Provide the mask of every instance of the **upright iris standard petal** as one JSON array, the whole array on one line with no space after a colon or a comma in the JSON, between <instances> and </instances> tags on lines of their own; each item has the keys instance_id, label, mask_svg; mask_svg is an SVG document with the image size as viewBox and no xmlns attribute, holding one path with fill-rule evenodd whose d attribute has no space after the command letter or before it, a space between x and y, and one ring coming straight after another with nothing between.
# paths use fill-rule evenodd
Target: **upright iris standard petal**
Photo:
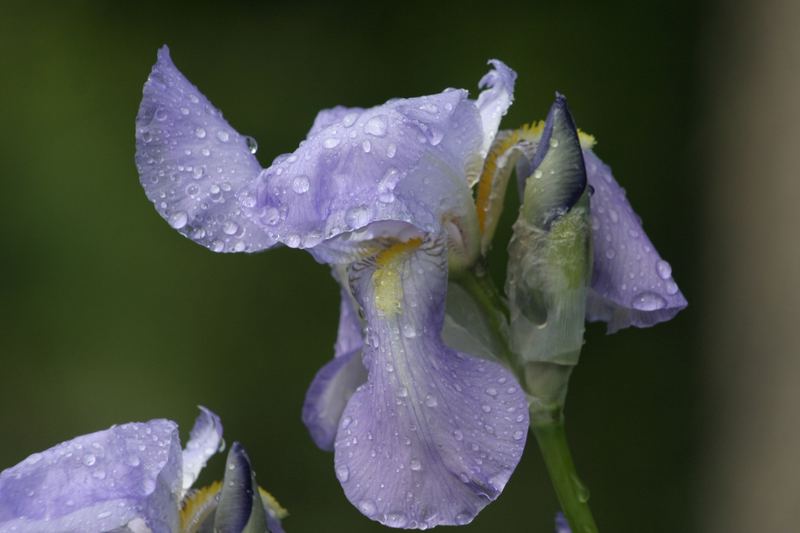
<instances>
[{"instance_id":1,"label":"upright iris standard petal","mask_svg":"<svg viewBox=\"0 0 800 533\"><path fill-rule=\"evenodd\" d=\"M161 216L175 229L187 237L216 252L255 252L272 246L275 241L256 218L260 213L255 211L257 178L262 169L252 152L252 141L236 132L225 120L220 112L172 64L167 46L158 51L158 59L144 87L143 97L136 121L136 161L142 185Z\"/></svg>"},{"instance_id":2,"label":"upright iris standard petal","mask_svg":"<svg viewBox=\"0 0 800 533\"><path fill-rule=\"evenodd\" d=\"M336 106L336 107L320 111L317 115L311 128L307 134L307 138L313 137L321 131L334 124L339 123L353 125L358 118L365 109L357 107Z\"/></svg>"},{"instance_id":3,"label":"upright iris standard petal","mask_svg":"<svg viewBox=\"0 0 800 533\"><path fill-rule=\"evenodd\" d=\"M29 457L21 463L0 473L0 532L59 533L74 531L85 533L110 531L143 518L154 533L170 533L178 529L178 496L181 485L181 451L176 424L166 420L154 420L147 423L131 423L76 438Z\"/></svg>"},{"instance_id":4,"label":"upright iris standard petal","mask_svg":"<svg viewBox=\"0 0 800 533\"><path fill-rule=\"evenodd\" d=\"M345 250L354 249L363 241L384 236L396 237L403 231L438 232L445 222L456 219L468 227L456 228L464 232L473 231L475 215L465 176L479 168L478 150L482 141L483 131L477 108L464 90L450 90L439 94L411 99L399 99L355 114L344 114L340 120L312 130L312 134L293 154L279 157L265 173L259 205L268 213L267 222L274 221L273 230L281 241L292 247L312 248L311 252L320 260L326 262L343 262L363 253L361 249L347 258ZM336 237L335 242L321 242Z\"/></svg>"},{"instance_id":5,"label":"upright iris standard petal","mask_svg":"<svg viewBox=\"0 0 800 533\"><path fill-rule=\"evenodd\" d=\"M476 103L480 113L484 134L483 142L481 148L481 157L485 158L493 142L501 120L506 113L513 101L513 93L517 74L500 60L494 59L489 62L494 68L481 79L479 87L484 90L479 96Z\"/></svg>"},{"instance_id":6,"label":"upright iris standard petal","mask_svg":"<svg viewBox=\"0 0 800 533\"><path fill-rule=\"evenodd\" d=\"M528 428L527 399L511 374L498 364L460 353L445 346L441 339L447 281L446 250L441 237L434 241L414 240L392 246L376 257L351 266L351 283L366 317L368 332L364 348L364 361L369 373L368 381L350 399L340 422L335 447L335 472L348 498L363 514L388 526L421 529L438 525L469 523L481 509L500 494L522 455Z\"/></svg>"},{"instance_id":7,"label":"upright iris standard petal","mask_svg":"<svg viewBox=\"0 0 800 533\"><path fill-rule=\"evenodd\" d=\"M200 412L190 433L190 438L182 454L183 467L182 486L184 493L194 484L200 472L205 466L209 458L218 452L224 444L222 437L223 431L221 421L217 415L203 406L199 406Z\"/></svg>"},{"instance_id":8,"label":"upright iris standard petal","mask_svg":"<svg viewBox=\"0 0 800 533\"><path fill-rule=\"evenodd\" d=\"M670 265L661 258L642 228L641 222L625 196L625 192L614 179L610 169L588 148L584 153L589 185L593 187L594 193L590 200L594 255L594 265L591 288L588 298L587 317L590 321L607 321L609 334L629 326L647 327L672 318L688 304L673 278Z\"/></svg>"}]
</instances>

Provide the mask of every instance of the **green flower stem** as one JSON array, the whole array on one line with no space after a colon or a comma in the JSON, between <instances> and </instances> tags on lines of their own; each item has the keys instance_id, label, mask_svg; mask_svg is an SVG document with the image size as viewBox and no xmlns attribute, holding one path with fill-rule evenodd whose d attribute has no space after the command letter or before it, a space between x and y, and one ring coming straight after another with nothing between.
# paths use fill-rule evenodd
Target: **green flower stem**
<instances>
[{"instance_id":1,"label":"green flower stem","mask_svg":"<svg viewBox=\"0 0 800 533\"><path fill-rule=\"evenodd\" d=\"M598 529L588 505L589 491L582 483L577 475L567 442L562 408L547 411L539 411L531 410L531 429L536 438L562 509L569 523L573 533L597 533Z\"/></svg>"}]
</instances>

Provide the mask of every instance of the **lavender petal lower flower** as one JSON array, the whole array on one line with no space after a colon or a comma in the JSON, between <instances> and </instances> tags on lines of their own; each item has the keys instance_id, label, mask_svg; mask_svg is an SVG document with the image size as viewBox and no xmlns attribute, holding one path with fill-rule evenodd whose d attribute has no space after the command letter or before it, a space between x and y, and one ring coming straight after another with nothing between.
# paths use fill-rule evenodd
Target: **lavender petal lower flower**
<instances>
[{"instance_id":1,"label":"lavender petal lower flower","mask_svg":"<svg viewBox=\"0 0 800 533\"><path fill-rule=\"evenodd\" d=\"M29 457L21 463L0 473L0 532L60 533L65 531L98 532L109 531L137 521L145 525L155 533L169 533L178 530L178 505L183 488L181 475L183 458L176 424L168 420L155 420L145 423L130 423L75 438ZM203 409L198 421L200 428L209 421L212 426L221 428L215 414Z\"/></svg>"}]
</instances>

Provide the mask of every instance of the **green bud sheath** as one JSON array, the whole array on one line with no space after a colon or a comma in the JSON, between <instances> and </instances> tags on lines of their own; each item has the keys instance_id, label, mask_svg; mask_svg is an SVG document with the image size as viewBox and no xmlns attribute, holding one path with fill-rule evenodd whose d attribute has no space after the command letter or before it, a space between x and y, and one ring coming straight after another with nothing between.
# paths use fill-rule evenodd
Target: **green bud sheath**
<instances>
[{"instance_id":1,"label":"green bud sheath","mask_svg":"<svg viewBox=\"0 0 800 533\"><path fill-rule=\"evenodd\" d=\"M525 178L522 204L509 247L509 260L506 290L509 300L511 340L512 350L521 360L529 393L544 406L562 405L570 370L578 361L583 339L587 290L591 274L591 243L586 175L577 131L563 97L558 96L549 114L543 134L530 159L524 159L518 167L518 176Z\"/></svg>"}]
</instances>

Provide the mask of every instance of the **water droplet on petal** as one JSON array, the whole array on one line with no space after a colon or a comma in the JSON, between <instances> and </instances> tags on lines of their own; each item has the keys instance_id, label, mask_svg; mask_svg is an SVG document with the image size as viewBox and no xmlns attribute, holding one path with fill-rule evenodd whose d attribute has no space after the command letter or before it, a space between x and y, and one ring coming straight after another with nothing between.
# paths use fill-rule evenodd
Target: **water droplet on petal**
<instances>
[{"instance_id":1,"label":"water droplet on petal","mask_svg":"<svg viewBox=\"0 0 800 533\"><path fill-rule=\"evenodd\" d=\"M674 281L670 280L666 282L666 290L668 294L673 295L677 293L678 291L678 287L677 285Z\"/></svg>"},{"instance_id":2,"label":"water droplet on petal","mask_svg":"<svg viewBox=\"0 0 800 533\"><path fill-rule=\"evenodd\" d=\"M341 140L337 138L331 137L332 138L328 138L323 141L323 146L328 149L330 149L334 148L340 144Z\"/></svg>"},{"instance_id":3,"label":"water droplet on petal","mask_svg":"<svg viewBox=\"0 0 800 533\"><path fill-rule=\"evenodd\" d=\"M83 463L87 466L91 466L95 464L96 462L96 457L92 454L87 454L83 459Z\"/></svg>"},{"instance_id":4,"label":"water droplet on petal","mask_svg":"<svg viewBox=\"0 0 800 533\"><path fill-rule=\"evenodd\" d=\"M659 260L656 265L656 269L659 276L662 280L667 280L671 277L672 271L671 267L669 263L663 260Z\"/></svg>"},{"instance_id":5,"label":"water droplet on petal","mask_svg":"<svg viewBox=\"0 0 800 533\"><path fill-rule=\"evenodd\" d=\"M228 141L230 137L228 132L223 130L219 130L220 131L217 131L216 136L220 142L226 142Z\"/></svg>"},{"instance_id":6,"label":"water droplet on petal","mask_svg":"<svg viewBox=\"0 0 800 533\"><path fill-rule=\"evenodd\" d=\"M167 113L165 109L161 107L158 107L155 112L154 114L154 118L158 121L162 121L166 120L167 116Z\"/></svg>"},{"instance_id":7,"label":"water droplet on petal","mask_svg":"<svg viewBox=\"0 0 800 533\"><path fill-rule=\"evenodd\" d=\"M258 144L255 138L254 138L250 136L245 136L245 139L247 147L251 154L256 154L256 153L258 149Z\"/></svg>"},{"instance_id":8,"label":"water droplet on petal","mask_svg":"<svg viewBox=\"0 0 800 533\"><path fill-rule=\"evenodd\" d=\"M520 440L523 438L524 434L524 432L522 431L516 431L513 435L514 440Z\"/></svg>"},{"instance_id":9,"label":"water droplet on petal","mask_svg":"<svg viewBox=\"0 0 800 533\"><path fill-rule=\"evenodd\" d=\"M559 143L558 139L551 137L550 141L549 142L550 147L554 148L558 147Z\"/></svg>"},{"instance_id":10,"label":"water droplet on petal","mask_svg":"<svg viewBox=\"0 0 800 533\"><path fill-rule=\"evenodd\" d=\"M223 232L227 235L235 235L239 229L239 225L232 221L227 221L223 226Z\"/></svg>"},{"instance_id":11,"label":"water droplet on petal","mask_svg":"<svg viewBox=\"0 0 800 533\"><path fill-rule=\"evenodd\" d=\"M181 229L187 224L188 218L187 213L180 211L175 213L170 216L168 221L171 227L175 229Z\"/></svg>"},{"instance_id":12,"label":"water droplet on petal","mask_svg":"<svg viewBox=\"0 0 800 533\"><path fill-rule=\"evenodd\" d=\"M459 430L455 430L453 433L454 438L458 441L464 440L463 439L463 432Z\"/></svg>"},{"instance_id":13,"label":"water droplet on petal","mask_svg":"<svg viewBox=\"0 0 800 533\"><path fill-rule=\"evenodd\" d=\"M206 137L206 132L204 128L199 127L195 129L195 133L196 137L202 139Z\"/></svg>"},{"instance_id":14,"label":"water droplet on petal","mask_svg":"<svg viewBox=\"0 0 800 533\"><path fill-rule=\"evenodd\" d=\"M376 116L369 119L364 126L364 131L369 134L375 136L381 137L386 135L388 127L386 120L381 116Z\"/></svg>"},{"instance_id":15,"label":"water droplet on petal","mask_svg":"<svg viewBox=\"0 0 800 533\"><path fill-rule=\"evenodd\" d=\"M343 117L342 122L343 126L347 128L351 127L356 121L358 117L358 113L354 112L352 112L347 114Z\"/></svg>"},{"instance_id":16,"label":"water droplet on petal","mask_svg":"<svg viewBox=\"0 0 800 533\"><path fill-rule=\"evenodd\" d=\"M666 300L658 294L647 291L638 294L634 297L631 303L633 308L642 311L655 311L664 308L666 305Z\"/></svg>"},{"instance_id":17,"label":"water droplet on petal","mask_svg":"<svg viewBox=\"0 0 800 533\"><path fill-rule=\"evenodd\" d=\"M369 517L373 516L376 511L376 506L372 501L368 500L363 500L358 503L358 507L362 513Z\"/></svg>"},{"instance_id":18,"label":"water droplet on petal","mask_svg":"<svg viewBox=\"0 0 800 533\"><path fill-rule=\"evenodd\" d=\"M404 514L396 512L392 513L387 513L385 516L385 525L390 527L401 528L405 526L409 522Z\"/></svg>"},{"instance_id":19,"label":"water droplet on petal","mask_svg":"<svg viewBox=\"0 0 800 533\"><path fill-rule=\"evenodd\" d=\"M386 154L388 158L393 158L396 154L397 147L394 143L390 143L387 147Z\"/></svg>"},{"instance_id":20,"label":"water droplet on petal","mask_svg":"<svg viewBox=\"0 0 800 533\"><path fill-rule=\"evenodd\" d=\"M365 225L369 222L370 210L365 206L361 206L359 207L355 207L348 210L345 215L345 222L352 228L358 228Z\"/></svg>"},{"instance_id":21,"label":"water droplet on petal","mask_svg":"<svg viewBox=\"0 0 800 533\"><path fill-rule=\"evenodd\" d=\"M458 525L465 525L470 523L471 521L471 516L468 514L464 513L460 513L456 515L455 520Z\"/></svg>"},{"instance_id":22,"label":"water droplet on petal","mask_svg":"<svg viewBox=\"0 0 800 533\"><path fill-rule=\"evenodd\" d=\"M481 409L484 411L482 412L488 413L492 410L490 406L486 404L485 404L481 406Z\"/></svg>"},{"instance_id":23,"label":"water droplet on petal","mask_svg":"<svg viewBox=\"0 0 800 533\"><path fill-rule=\"evenodd\" d=\"M261 216L261 219L268 225L274 226L280 219L280 213L278 209L273 207L267 207Z\"/></svg>"},{"instance_id":24,"label":"water droplet on petal","mask_svg":"<svg viewBox=\"0 0 800 533\"><path fill-rule=\"evenodd\" d=\"M348 416L347 416L342 419L341 426L342 429L346 429L352 422L352 418Z\"/></svg>"},{"instance_id":25,"label":"water droplet on petal","mask_svg":"<svg viewBox=\"0 0 800 533\"><path fill-rule=\"evenodd\" d=\"M302 194L308 191L310 186L310 183L308 178L304 176L296 176L292 182L292 188L297 194Z\"/></svg>"},{"instance_id":26,"label":"water droplet on petal","mask_svg":"<svg viewBox=\"0 0 800 533\"><path fill-rule=\"evenodd\" d=\"M403 335L404 337L409 338L415 338L417 335L416 329L411 325L409 324L405 324L402 329Z\"/></svg>"},{"instance_id":27,"label":"water droplet on petal","mask_svg":"<svg viewBox=\"0 0 800 533\"><path fill-rule=\"evenodd\" d=\"M347 482L349 478L349 469L347 466L341 465L335 468L337 479L342 483Z\"/></svg>"},{"instance_id":28,"label":"water droplet on petal","mask_svg":"<svg viewBox=\"0 0 800 533\"><path fill-rule=\"evenodd\" d=\"M543 177L543 173L542 170L538 169L536 169L533 173L533 178L536 179L540 179Z\"/></svg>"},{"instance_id":29,"label":"water droplet on petal","mask_svg":"<svg viewBox=\"0 0 800 533\"><path fill-rule=\"evenodd\" d=\"M429 407L434 407L438 405L438 402L435 396L429 395L427 395L425 400L425 404Z\"/></svg>"},{"instance_id":30,"label":"water droplet on petal","mask_svg":"<svg viewBox=\"0 0 800 533\"><path fill-rule=\"evenodd\" d=\"M369 140L364 140L362 143L362 148L365 153L369 153L371 150L371 144Z\"/></svg>"},{"instance_id":31,"label":"water droplet on petal","mask_svg":"<svg viewBox=\"0 0 800 533\"><path fill-rule=\"evenodd\" d=\"M422 470L422 466L419 460L415 459L412 459L409 464L409 468L413 471L420 471Z\"/></svg>"}]
</instances>

